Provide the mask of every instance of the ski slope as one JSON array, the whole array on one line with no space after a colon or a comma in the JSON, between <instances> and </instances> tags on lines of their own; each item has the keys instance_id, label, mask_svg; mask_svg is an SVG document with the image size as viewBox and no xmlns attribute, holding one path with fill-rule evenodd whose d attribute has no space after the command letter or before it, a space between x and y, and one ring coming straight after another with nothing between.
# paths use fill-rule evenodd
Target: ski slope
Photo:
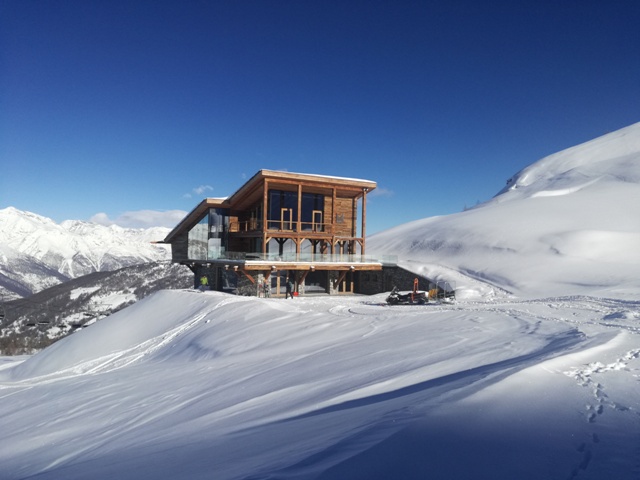
<instances>
[{"instance_id":1,"label":"ski slope","mask_svg":"<svg viewBox=\"0 0 640 480\"><path fill-rule=\"evenodd\" d=\"M619 479L637 477L640 467L637 436L640 431L640 381L639 302L575 297L399 307L384 306L383 296L298 298L292 301L238 297L213 292L163 291L59 342L34 357L4 363L0 372L0 415L3 420L0 459L3 479L53 478L195 478L425 478L520 478L570 478L574 470L589 479L614 468ZM463 464L457 458L462 445L466 454ZM557 472L558 477L544 477L547 471ZM491 476L502 470L507 477ZM500 455L500 468L493 464Z\"/></svg>"}]
</instances>

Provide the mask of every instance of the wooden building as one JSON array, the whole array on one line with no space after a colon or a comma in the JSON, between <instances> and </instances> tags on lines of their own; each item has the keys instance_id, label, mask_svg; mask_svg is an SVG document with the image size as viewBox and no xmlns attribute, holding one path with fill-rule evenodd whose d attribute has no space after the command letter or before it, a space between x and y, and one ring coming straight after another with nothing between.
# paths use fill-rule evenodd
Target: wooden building
<instances>
[{"instance_id":1,"label":"wooden building","mask_svg":"<svg viewBox=\"0 0 640 480\"><path fill-rule=\"evenodd\" d=\"M204 274L208 279L209 285L218 290L236 290L242 294L279 294L287 276L295 280L296 292L352 293L357 291L357 272L382 270L382 262L366 257L366 212L367 194L377 187L373 181L328 176L261 170L228 198L206 198L191 211L168 235L164 242L171 244L173 261L190 266L197 280Z\"/></svg>"}]
</instances>

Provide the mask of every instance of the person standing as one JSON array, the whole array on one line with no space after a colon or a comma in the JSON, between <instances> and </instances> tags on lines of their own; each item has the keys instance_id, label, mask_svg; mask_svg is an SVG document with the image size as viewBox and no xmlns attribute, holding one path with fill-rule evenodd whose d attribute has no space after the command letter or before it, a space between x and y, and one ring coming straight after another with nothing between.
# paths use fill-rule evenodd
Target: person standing
<instances>
[{"instance_id":1,"label":"person standing","mask_svg":"<svg viewBox=\"0 0 640 480\"><path fill-rule=\"evenodd\" d=\"M208 283L208 279L206 275L202 275L200 279L200 285L199 289L202 291L208 290L209 288Z\"/></svg>"},{"instance_id":2,"label":"person standing","mask_svg":"<svg viewBox=\"0 0 640 480\"><path fill-rule=\"evenodd\" d=\"M288 299L289 297L293 298L293 293L292 295L293 287L293 281L287 275L286 279L286 283L285 288L286 288L285 299Z\"/></svg>"}]
</instances>

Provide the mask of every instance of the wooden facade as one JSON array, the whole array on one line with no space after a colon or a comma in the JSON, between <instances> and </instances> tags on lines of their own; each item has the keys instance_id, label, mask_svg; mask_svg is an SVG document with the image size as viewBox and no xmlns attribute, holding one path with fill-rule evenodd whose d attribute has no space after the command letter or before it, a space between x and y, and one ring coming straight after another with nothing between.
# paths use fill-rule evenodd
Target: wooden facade
<instances>
[{"instance_id":1,"label":"wooden facade","mask_svg":"<svg viewBox=\"0 0 640 480\"><path fill-rule=\"evenodd\" d=\"M206 198L170 232L164 242L171 244L173 261L189 265L197 273L204 267L232 269L245 275L254 284L252 272L259 275L261 280L269 279L272 272L295 272L297 283L303 282L310 272L327 271L343 283L347 275L343 272L381 269L379 262L365 260L366 208L367 196L377 185L372 181L317 175L261 170L228 198Z\"/></svg>"}]
</instances>

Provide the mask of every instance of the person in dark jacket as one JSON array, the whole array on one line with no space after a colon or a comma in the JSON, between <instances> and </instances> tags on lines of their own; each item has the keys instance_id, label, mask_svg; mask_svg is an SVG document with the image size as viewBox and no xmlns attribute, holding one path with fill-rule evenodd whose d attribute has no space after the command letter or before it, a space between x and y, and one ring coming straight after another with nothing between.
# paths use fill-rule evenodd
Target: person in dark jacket
<instances>
[{"instance_id":1,"label":"person in dark jacket","mask_svg":"<svg viewBox=\"0 0 640 480\"><path fill-rule=\"evenodd\" d=\"M289 297L293 298L293 286L294 288L293 281L289 278L291 277L286 277L286 288L285 299L288 299Z\"/></svg>"}]
</instances>

